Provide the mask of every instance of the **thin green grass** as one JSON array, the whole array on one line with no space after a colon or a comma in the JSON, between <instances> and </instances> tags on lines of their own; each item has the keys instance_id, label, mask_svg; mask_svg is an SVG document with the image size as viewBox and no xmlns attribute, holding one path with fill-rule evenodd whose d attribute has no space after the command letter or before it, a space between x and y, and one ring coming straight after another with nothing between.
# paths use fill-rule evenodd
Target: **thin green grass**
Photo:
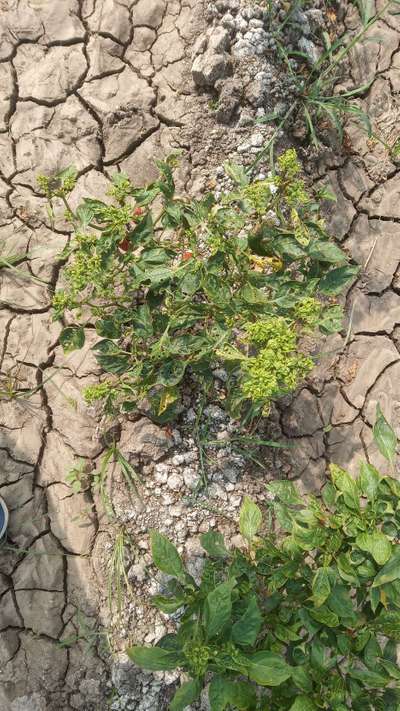
<instances>
[{"instance_id":1,"label":"thin green grass","mask_svg":"<svg viewBox=\"0 0 400 711\"><path fill-rule=\"evenodd\" d=\"M108 601L110 612L115 606L119 617L121 616L123 605L126 595L132 594L132 589L126 570L130 552L134 549L133 542L131 538L124 528L121 528L116 535L113 545L112 552L108 565Z\"/></svg>"},{"instance_id":2,"label":"thin green grass","mask_svg":"<svg viewBox=\"0 0 400 711\"><path fill-rule=\"evenodd\" d=\"M368 116L353 100L362 96L370 89L371 82L337 94L332 92L340 76L340 70L350 53L361 41L372 39L365 36L375 24L395 5L400 6L400 0L388 0L379 12L374 13L372 2L359 0L358 4L362 21L362 27L346 45L347 36L342 37L331 44L328 35L324 33L325 50L312 68L307 78L297 75L293 70L289 56L279 38L281 28L277 29L276 37L279 53L289 72L297 83L298 95L284 115L279 118L275 115L265 117L258 122L269 123L273 120L279 121L271 137L246 170L249 175L263 159L268 156L270 165L274 165L274 147L280 133L287 125L291 119L301 117L304 122L311 144L318 148L321 146L317 125L324 119L335 129L341 141L343 137L343 120L345 116L353 116L363 125L369 136L373 136L372 126Z\"/></svg>"}]
</instances>

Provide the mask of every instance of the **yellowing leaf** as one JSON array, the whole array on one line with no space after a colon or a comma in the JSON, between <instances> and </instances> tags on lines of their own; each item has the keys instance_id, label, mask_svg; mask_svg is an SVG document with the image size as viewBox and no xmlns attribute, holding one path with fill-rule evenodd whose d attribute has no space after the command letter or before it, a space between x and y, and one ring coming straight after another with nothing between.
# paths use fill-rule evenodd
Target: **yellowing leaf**
<instances>
[{"instance_id":1,"label":"yellowing leaf","mask_svg":"<svg viewBox=\"0 0 400 711\"><path fill-rule=\"evenodd\" d=\"M336 465L332 464L330 466L330 470L332 481L336 488L342 493L345 504L350 508L358 511L360 507L358 487L356 483L349 473Z\"/></svg>"},{"instance_id":2,"label":"yellowing leaf","mask_svg":"<svg viewBox=\"0 0 400 711\"><path fill-rule=\"evenodd\" d=\"M372 587L374 588L399 579L400 577L400 552L397 551L392 557L384 566L376 576L373 583Z\"/></svg>"},{"instance_id":3,"label":"yellowing leaf","mask_svg":"<svg viewBox=\"0 0 400 711\"><path fill-rule=\"evenodd\" d=\"M263 686L278 686L291 676L291 668L280 655L267 651L261 651L254 654L249 658L251 662L248 671L249 678Z\"/></svg>"},{"instance_id":4,"label":"yellowing leaf","mask_svg":"<svg viewBox=\"0 0 400 711\"><path fill-rule=\"evenodd\" d=\"M325 601L328 597L331 591L331 587L327 570L325 568L321 568L317 570L312 583L313 601L316 607L320 607Z\"/></svg>"},{"instance_id":5,"label":"yellowing leaf","mask_svg":"<svg viewBox=\"0 0 400 711\"><path fill-rule=\"evenodd\" d=\"M163 414L168 408L172 404L177 400L178 396L178 392L176 388L172 387L168 387L163 389L160 399L159 404L158 415Z\"/></svg>"},{"instance_id":6,"label":"yellowing leaf","mask_svg":"<svg viewBox=\"0 0 400 711\"><path fill-rule=\"evenodd\" d=\"M370 553L376 562L380 565L384 565L390 557L392 549L392 546L388 538L380 531L376 531L372 533L363 533L356 537L356 545L362 550Z\"/></svg>"},{"instance_id":7,"label":"yellowing leaf","mask_svg":"<svg viewBox=\"0 0 400 711\"><path fill-rule=\"evenodd\" d=\"M262 513L258 507L249 497L245 496L240 513L240 519L239 524L240 532L250 543L256 535L262 523Z\"/></svg>"}]
</instances>

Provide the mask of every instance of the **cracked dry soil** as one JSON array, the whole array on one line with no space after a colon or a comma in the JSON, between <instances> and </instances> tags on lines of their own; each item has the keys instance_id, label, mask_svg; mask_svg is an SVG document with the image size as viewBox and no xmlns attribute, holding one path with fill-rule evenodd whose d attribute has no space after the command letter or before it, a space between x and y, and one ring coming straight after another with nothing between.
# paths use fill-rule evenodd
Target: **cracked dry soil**
<instances>
[{"instance_id":1,"label":"cracked dry soil","mask_svg":"<svg viewBox=\"0 0 400 711\"><path fill-rule=\"evenodd\" d=\"M110 628L105 591L105 555L111 540L98 497L90 489L73 496L64 478L79 457L92 469L105 449L98 418L83 402L80 388L96 381L99 371L90 350L94 333L89 331L85 349L65 358L58 342L59 326L51 321L50 296L60 278L61 263L56 258L71 237L60 212L55 226L51 223L35 177L75 164L80 176L71 200L74 207L83 195L104 195L111 173L118 168L144 183L154 177L153 158L165 155L172 146L188 150L178 176L183 189L196 184L191 138L199 108L204 111L205 99L197 96L190 79L190 55L194 41L205 26L200 2L185 0L0 0L0 240L8 255L20 255L19 273L0 270L0 366L3 379L37 391L29 400L0 401L0 492L11 510L9 545L0 552L0 711L105 711L108 707L110 657L97 626ZM349 124L344 154L319 160L316 178L330 183L339 200L327 214L332 231L362 268L359 279L346 296L346 311L352 327L322 344L319 363L308 381L292 399L279 403L273 422L274 436L293 440L296 449L270 456L270 476L283 471L306 489L320 489L330 460L354 470L361 455L379 466L382 462L373 444L371 429L378 401L400 435L400 168L389 159L383 144L369 140L359 128ZM232 532L223 514L227 490L234 515L245 491L262 501L263 482L227 475L213 490L215 514L190 508L183 497L190 492L189 462L179 451L179 432L173 439L158 431L148 451L140 429L151 426L141 421L123 427L122 444L133 454L145 475L144 511L121 490L117 494L123 514L138 537L139 551L131 577L136 598L124 612L124 627L116 625L117 649L123 650L128 641L152 641L164 631L167 622L148 609L142 595L152 591L142 580L149 559L146 529L149 520L170 532L186 555L200 556L195 536L211 524ZM381 40L364 43L351 56L351 73L355 83L374 79L363 102L375 129L391 145L397 140L400 108L400 16L389 16L373 31ZM125 672L123 659L113 681L128 705L111 707L163 710L175 679ZM344 22L353 31L360 21L351 5Z\"/></svg>"}]
</instances>

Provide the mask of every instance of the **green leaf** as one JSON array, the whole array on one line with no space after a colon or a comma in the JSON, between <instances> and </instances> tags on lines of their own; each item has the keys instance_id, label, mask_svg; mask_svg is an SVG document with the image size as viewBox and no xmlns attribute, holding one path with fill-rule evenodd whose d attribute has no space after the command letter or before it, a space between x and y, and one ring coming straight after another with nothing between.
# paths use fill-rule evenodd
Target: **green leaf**
<instances>
[{"instance_id":1,"label":"green leaf","mask_svg":"<svg viewBox=\"0 0 400 711\"><path fill-rule=\"evenodd\" d=\"M338 571L340 575L345 581L357 584L358 580L356 570L350 561L348 555L341 553L337 558Z\"/></svg>"},{"instance_id":2,"label":"green leaf","mask_svg":"<svg viewBox=\"0 0 400 711\"><path fill-rule=\"evenodd\" d=\"M385 670L393 679L400 680L400 670L397 664L394 663L388 660L384 660L382 658L379 662L380 664Z\"/></svg>"},{"instance_id":3,"label":"green leaf","mask_svg":"<svg viewBox=\"0 0 400 711\"><path fill-rule=\"evenodd\" d=\"M396 454L397 442L396 434L386 420L383 414L379 404L377 404L376 413L376 421L373 430L374 439L381 454L390 462L394 462Z\"/></svg>"},{"instance_id":4,"label":"green leaf","mask_svg":"<svg viewBox=\"0 0 400 711\"><path fill-rule=\"evenodd\" d=\"M310 659L312 667L313 667L319 670L326 670L330 668L331 662L329 656L328 650L322 643L318 637L314 637L311 648L311 652Z\"/></svg>"},{"instance_id":5,"label":"green leaf","mask_svg":"<svg viewBox=\"0 0 400 711\"><path fill-rule=\"evenodd\" d=\"M85 342L85 334L84 330L82 326L68 326L61 331L60 338L60 343L63 349L64 353L68 354L69 353L74 351L74 350L82 348Z\"/></svg>"},{"instance_id":6,"label":"green leaf","mask_svg":"<svg viewBox=\"0 0 400 711\"><path fill-rule=\"evenodd\" d=\"M315 609L310 609L308 610L313 619L319 623L333 628L339 625L339 617L325 606Z\"/></svg>"},{"instance_id":7,"label":"green leaf","mask_svg":"<svg viewBox=\"0 0 400 711\"><path fill-rule=\"evenodd\" d=\"M232 682L228 679L216 675L210 682L208 694L209 695L210 711L224 711L230 702L231 692L230 686Z\"/></svg>"},{"instance_id":8,"label":"green leaf","mask_svg":"<svg viewBox=\"0 0 400 711\"><path fill-rule=\"evenodd\" d=\"M154 530L152 530L150 534L151 544L151 550L154 563L161 571L171 576L179 578L185 575L185 572L183 564L178 552L173 544L165 536Z\"/></svg>"},{"instance_id":9,"label":"green leaf","mask_svg":"<svg viewBox=\"0 0 400 711\"><path fill-rule=\"evenodd\" d=\"M104 209L108 207L104 202L96 199L88 198L83 198L83 202L85 206L91 209L96 218L100 216L101 217L104 213Z\"/></svg>"},{"instance_id":10,"label":"green leaf","mask_svg":"<svg viewBox=\"0 0 400 711\"><path fill-rule=\"evenodd\" d=\"M233 588L235 584L235 580L230 580L220 584L208 594L206 600L204 608L204 623L208 639L215 637L227 625L231 618L232 604L231 596Z\"/></svg>"},{"instance_id":11,"label":"green leaf","mask_svg":"<svg viewBox=\"0 0 400 711\"><path fill-rule=\"evenodd\" d=\"M348 507L359 512L360 507L359 494L357 484L347 471L331 463L330 468L331 477L334 485L343 495L343 499Z\"/></svg>"},{"instance_id":12,"label":"green leaf","mask_svg":"<svg viewBox=\"0 0 400 711\"><path fill-rule=\"evenodd\" d=\"M160 172L160 178L157 182L158 186L165 196L167 198L172 198L174 194L175 188L172 170L172 166L173 162L171 159L176 160L177 153L170 156L165 160L161 161L157 159L155 162Z\"/></svg>"},{"instance_id":13,"label":"green leaf","mask_svg":"<svg viewBox=\"0 0 400 711\"><path fill-rule=\"evenodd\" d=\"M255 596L252 597L246 610L242 616L232 627L232 640L237 644L246 646L255 644L263 619Z\"/></svg>"},{"instance_id":14,"label":"green leaf","mask_svg":"<svg viewBox=\"0 0 400 711\"><path fill-rule=\"evenodd\" d=\"M178 688L169 706L169 711L184 711L184 709L198 699L200 695L202 687L200 680L196 679L184 683Z\"/></svg>"},{"instance_id":15,"label":"green leaf","mask_svg":"<svg viewBox=\"0 0 400 711\"><path fill-rule=\"evenodd\" d=\"M353 643L354 650L357 652L361 652L365 647L369 641L371 637L371 633L368 629L360 632L359 633ZM347 638L349 642L349 647L345 653L349 652L351 646L349 638Z\"/></svg>"},{"instance_id":16,"label":"green leaf","mask_svg":"<svg viewBox=\"0 0 400 711\"><path fill-rule=\"evenodd\" d=\"M257 701L255 688L251 685L245 682L235 682L223 676L214 676L209 687L209 699L211 711L224 711L228 705L240 711L250 711L254 709Z\"/></svg>"},{"instance_id":17,"label":"green leaf","mask_svg":"<svg viewBox=\"0 0 400 711\"><path fill-rule=\"evenodd\" d=\"M269 483L266 488L272 494L278 499L287 505L298 505L303 503L301 498L294 483L290 481L286 480L276 480Z\"/></svg>"},{"instance_id":18,"label":"green leaf","mask_svg":"<svg viewBox=\"0 0 400 711\"><path fill-rule=\"evenodd\" d=\"M341 330L344 314L342 307L339 305L335 305L328 308L324 309L320 318L319 323L319 328L321 332L325 334L329 334L334 333Z\"/></svg>"},{"instance_id":19,"label":"green leaf","mask_svg":"<svg viewBox=\"0 0 400 711\"><path fill-rule=\"evenodd\" d=\"M104 319L96 321L95 326L97 334L102 337L108 339L116 339L120 337L121 333L120 325L116 321L112 319Z\"/></svg>"},{"instance_id":20,"label":"green leaf","mask_svg":"<svg viewBox=\"0 0 400 711\"><path fill-rule=\"evenodd\" d=\"M177 597L170 597L162 595L155 595L151 597L153 605L163 612L167 614L171 614L177 610L184 605L186 600L185 596Z\"/></svg>"},{"instance_id":21,"label":"green leaf","mask_svg":"<svg viewBox=\"0 0 400 711\"><path fill-rule=\"evenodd\" d=\"M168 387L174 386L181 382L184 376L187 365L187 362L174 359L170 359L164 361L161 367L158 372L158 382Z\"/></svg>"},{"instance_id":22,"label":"green leaf","mask_svg":"<svg viewBox=\"0 0 400 711\"><path fill-rule=\"evenodd\" d=\"M290 711L317 711L317 707L310 697L303 695L296 697L294 702L290 708Z\"/></svg>"},{"instance_id":23,"label":"green leaf","mask_svg":"<svg viewBox=\"0 0 400 711\"><path fill-rule=\"evenodd\" d=\"M391 556L392 548L391 544L387 537L380 531L377 530L372 533L363 533L357 536L356 541L356 545L362 550L370 553L376 562L380 565L384 565Z\"/></svg>"},{"instance_id":24,"label":"green leaf","mask_svg":"<svg viewBox=\"0 0 400 711\"><path fill-rule=\"evenodd\" d=\"M150 308L148 304L141 304L138 308L134 314L132 319L135 331L135 336L138 336L142 338L148 338L153 336L154 332L152 316Z\"/></svg>"},{"instance_id":25,"label":"green leaf","mask_svg":"<svg viewBox=\"0 0 400 711\"><path fill-rule=\"evenodd\" d=\"M337 615L344 626L354 626L357 622L357 615L354 610L348 587L341 585L335 585L330 594L327 603L329 609Z\"/></svg>"},{"instance_id":26,"label":"green leaf","mask_svg":"<svg viewBox=\"0 0 400 711\"><path fill-rule=\"evenodd\" d=\"M164 213L162 217L162 224L164 228L168 229L172 229L181 226L182 222L184 219L184 210L182 204L177 203L167 203L164 208Z\"/></svg>"},{"instance_id":27,"label":"green leaf","mask_svg":"<svg viewBox=\"0 0 400 711\"><path fill-rule=\"evenodd\" d=\"M225 558L229 557L229 551L226 549L223 536L220 532L209 531L200 536L200 541L202 546L207 552L211 557L218 558Z\"/></svg>"},{"instance_id":28,"label":"green leaf","mask_svg":"<svg viewBox=\"0 0 400 711\"><path fill-rule=\"evenodd\" d=\"M146 206L153 202L160 193L160 189L157 183L155 183L150 185L145 188L136 188L132 189L132 196L134 196L136 203L141 206Z\"/></svg>"},{"instance_id":29,"label":"green leaf","mask_svg":"<svg viewBox=\"0 0 400 711\"><path fill-rule=\"evenodd\" d=\"M241 535L249 542L253 540L257 533L262 523L262 513L258 507L249 497L245 496L240 512L239 527Z\"/></svg>"},{"instance_id":30,"label":"green leaf","mask_svg":"<svg viewBox=\"0 0 400 711\"><path fill-rule=\"evenodd\" d=\"M299 564L295 561L290 561L290 562L282 566L272 574L269 578L269 583L268 585L270 592L273 592L280 589L287 581L291 577L296 573Z\"/></svg>"},{"instance_id":31,"label":"green leaf","mask_svg":"<svg viewBox=\"0 0 400 711\"><path fill-rule=\"evenodd\" d=\"M152 671L171 670L175 669L179 664L179 654L175 651L166 650L159 647L144 647L136 646L128 649L127 653L131 660L144 669Z\"/></svg>"},{"instance_id":32,"label":"green leaf","mask_svg":"<svg viewBox=\"0 0 400 711\"><path fill-rule=\"evenodd\" d=\"M246 283L242 288L239 293L239 295L243 300L247 304L254 305L265 304L268 302L268 298L264 291L253 286L249 283Z\"/></svg>"},{"instance_id":33,"label":"green leaf","mask_svg":"<svg viewBox=\"0 0 400 711\"><path fill-rule=\"evenodd\" d=\"M146 269L145 276L143 281L147 282L150 281L152 289L153 288L157 287L166 282L172 279L176 275L173 269L166 267L155 267L151 269Z\"/></svg>"},{"instance_id":34,"label":"green leaf","mask_svg":"<svg viewBox=\"0 0 400 711\"><path fill-rule=\"evenodd\" d=\"M336 500L336 490L332 483L328 481L325 485L322 490L322 498L325 505L329 508L333 508L335 504Z\"/></svg>"},{"instance_id":35,"label":"green leaf","mask_svg":"<svg viewBox=\"0 0 400 711\"><path fill-rule=\"evenodd\" d=\"M308 692L312 691L313 686L313 682L311 676L306 672L306 667L302 666L292 667L292 678L295 686L303 691Z\"/></svg>"},{"instance_id":36,"label":"green leaf","mask_svg":"<svg viewBox=\"0 0 400 711\"><path fill-rule=\"evenodd\" d=\"M284 642L296 641L302 638L294 631L294 629L285 624L286 625L277 623L274 628L274 635L280 640Z\"/></svg>"},{"instance_id":37,"label":"green leaf","mask_svg":"<svg viewBox=\"0 0 400 711\"><path fill-rule=\"evenodd\" d=\"M288 258L294 260L300 260L306 256L306 251L298 242L294 237L288 236L281 236L278 230L275 230L278 238L274 243L274 251L285 259ZM264 228L262 232L265 232Z\"/></svg>"},{"instance_id":38,"label":"green leaf","mask_svg":"<svg viewBox=\"0 0 400 711\"><path fill-rule=\"evenodd\" d=\"M332 270L323 276L319 283L319 288L322 293L332 296L339 294L346 286L354 281L359 271L359 267L351 265L346 265Z\"/></svg>"},{"instance_id":39,"label":"green leaf","mask_svg":"<svg viewBox=\"0 0 400 711\"><path fill-rule=\"evenodd\" d=\"M107 340L105 339L94 345L92 349L96 355L96 359L101 367L107 372L119 375L125 373L130 367L129 356L122 352L118 345L111 340Z\"/></svg>"},{"instance_id":40,"label":"green leaf","mask_svg":"<svg viewBox=\"0 0 400 711\"><path fill-rule=\"evenodd\" d=\"M150 248L145 250L141 252L140 258L141 262L143 262L147 265L159 265L164 264L170 260L170 254L166 250L158 247L159 248Z\"/></svg>"},{"instance_id":41,"label":"green leaf","mask_svg":"<svg viewBox=\"0 0 400 711\"><path fill-rule=\"evenodd\" d=\"M293 522L292 513L289 508L285 505L278 502L274 502L273 507L274 511L277 521L282 528L284 530L289 532L292 531L293 526Z\"/></svg>"},{"instance_id":42,"label":"green leaf","mask_svg":"<svg viewBox=\"0 0 400 711\"><path fill-rule=\"evenodd\" d=\"M291 668L280 655L267 651L260 651L248 657L250 664L248 671L249 678L263 686L277 686L281 684L290 677L292 672Z\"/></svg>"},{"instance_id":43,"label":"green leaf","mask_svg":"<svg viewBox=\"0 0 400 711\"><path fill-rule=\"evenodd\" d=\"M380 603L380 592L378 588L375 588L371 587L369 593L369 599L372 611L375 613Z\"/></svg>"},{"instance_id":44,"label":"green leaf","mask_svg":"<svg viewBox=\"0 0 400 711\"><path fill-rule=\"evenodd\" d=\"M376 576L372 585L373 588L389 583L400 578L400 553L397 548L396 551L388 562L384 566Z\"/></svg>"},{"instance_id":45,"label":"green leaf","mask_svg":"<svg viewBox=\"0 0 400 711\"><path fill-rule=\"evenodd\" d=\"M325 602L329 595L331 591L331 587L329 579L329 575L326 568L321 568L317 570L312 583L312 591L313 595L312 598L314 603L316 607L320 607Z\"/></svg>"},{"instance_id":46,"label":"green leaf","mask_svg":"<svg viewBox=\"0 0 400 711\"><path fill-rule=\"evenodd\" d=\"M304 550L309 551L319 547L325 530L321 528L307 528L298 524L295 522L292 528L292 533L295 543Z\"/></svg>"},{"instance_id":47,"label":"green leaf","mask_svg":"<svg viewBox=\"0 0 400 711\"><path fill-rule=\"evenodd\" d=\"M136 224L135 228L127 235L129 240L137 245L142 245L152 237L153 237L154 233L153 219L150 211Z\"/></svg>"},{"instance_id":48,"label":"green leaf","mask_svg":"<svg viewBox=\"0 0 400 711\"><path fill-rule=\"evenodd\" d=\"M318 240L311 243L308 253L311 258L321 262L336 263L342 263L348 260L345 253L331 241Z\"/></svg>"},{"instance_id":49,"label":"green leaf","mask_svg":"<svg viewBox=\"0 0 400 711\"><path fill-rule=\"evenodd\" d=\"M363 656L363 661L366 666L373 671L375 671L378 665L378 661L382 655L382 650L377 640L374 636L370 634L370 638L364 649Z\"/></svg>"},{"instance_id":50,"label":"green leaf","mask_svg":"<svg viewBox=\"0 0 400 711\"><path fill-rule=\"evenodd\" d=\"M249 182L249 178L247 172L243 166L232 162L226 161L223 165L225 172L233 181L235 183L241 187L245 187Z\"/></svg>"},{"instance_id":51,"label":"green leaf","mask_svg":"<svg viewBox=\"0 0 400 711\"><path fill-rule=\"evenodd\" d=\"M363 461L360 466L359 486L361 491L369 500L373 501L376 496L381 478L381 476L377 469L368 463Z\"/></svg>"},{"instance_id":52,"label":"green leaf","mask_svg":"<svg viewBox=\"0 0 400 711\"><path fill-rule=\"evenodd\" d=\"M400 612L386 611L382 611L378 617L374 620L373 625L375 631L380 633L393 640L400 641Z\"/></svg>"},{"instance_id":53,"label":"green leaf","mask_svg":"<svg viewBox=\"0 0 400 711\"><path fill-rule=\"evenodd\" d=\"M235 707L241 711L250 711L256 707L257 699L256 691L253 685L247 682L240 682L232 683L232 689L230 702L233 707Z\"/></svg>"},{"instance_id":54,"label":"green leaf","mask_svg":"<svg viewBox=\"0 0 400 711\"><path fill-rule=\"evenodd\" d=\"M348 672L351 677L358 680L367 686L367 687L376 689L385 688L389 680L388 677L382 675L376 672L354 668L350 668Z\"/></svg>"},{"instance_id":55,"label":"green leaf","mask_svg":"<svg viewBox=\"0 0 400 711\"><path fill-rule=\"evenodd\" d=\"M95 211L88 203L84 203L79 205L75 213L84 231L88 227L90 223L93 219L95 215Z\"/></svg>"},{"instance_id":56,"label":"green leaf","mask_svg":"<svg viewBox=\"0 0 400 711\"><path fill-rule=\"evenodd\" d=\"M185 275L181 282L180 287L183 293L188 295L192 295L199 289L201 277L199 272L190 272L185 274Z\"/></svg>"}]
</instances>

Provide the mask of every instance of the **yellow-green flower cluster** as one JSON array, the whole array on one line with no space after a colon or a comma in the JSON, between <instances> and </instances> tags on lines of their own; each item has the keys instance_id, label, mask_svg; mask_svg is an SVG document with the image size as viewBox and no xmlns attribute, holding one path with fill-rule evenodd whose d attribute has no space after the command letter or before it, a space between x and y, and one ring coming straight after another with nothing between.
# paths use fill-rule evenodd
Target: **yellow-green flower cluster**
<instances>
[{"instance_id":1,"label":"yellow-green flower cluster","mask_svg":"<svg viewBox=\"0 0 400 711\"><path fill-rule=\"evenodd\" d=\"M292 181L285 186L285 196L288 206L300 206L305 205L310 202L310 198L306 190L303 180L299 179Z\"/></svg>"},{"instance_id":2,"label":"yellow-green flower cluster","mask_svg":"<svg viewBox=\"0 0 400 711\"><path fill-rule=\"evenodd\" d=\"M104 381L104 382L88 386L83 390L83 395L85 400L88 404L92 404L97 401L101 400L111 393L114 386L110 381Z\"/></svg>"},{"instance_id":3,"label":"yellow-green flower cluster","mask_svg":"<svg viewBox=\"0 0 400 711\"><path fill-rule=\"evenodd\" d=\"M66 292L63 290L59 290L55 292L52 300L52 304L54 311L54 319L56 320L63 317L65 309L74 309L77 305L75 300L71 294Z\"/></svg>"},{"instance_id":4,"label":"yellow-green flower cluster","mask_svg":"<svg viewBox=\"0 0 400 711\"><path fill-rule=\"evenodd\" d=\"M104 278L104 269L102 265L102 261L100 255L95 252L89 254L85 252L77 251L74 260L67 269L66 276L73 291L79 292L85 289L89 283L99 285Z\"/></svg>"},{"instance_id":5,"label":"yellow-green flower cluster","mask_svg":"<svg viewBox=\"0 0 400 711\"><path fill-rule=\"evenodd\" d=\"M100 248L101 246L96 235L78 233L75 239L76 247L73 260L67 267L65 273L65 277L68 282L70 293L76 295L83 291L88 287L95 291L98 296L106 296L113 293L114 288L113 279L114 275L112 267L113 265L113 258L109 257L105 260Z\"/></svg>"},{"instance_id":6,"label":"yellow-green flower cluster","mask_svg":"<svg viewBox=\"0 0 400 711\"><path fill-rule=\"evenodd\" d=\"M209 659L211 655L211 649L200 642L196 643L192 641L188 641L184 647L184 655L189 668L195 676L204 674L207 668Z\"/></svg>"},{"instance_id":7,"label":"yellow-green flower cluster","mask_svg":"<svg viewBox=\"0 0 400 711\"><path fill-rule=\"evenodd\" d=\"M317 326L321 316L322 308L322 304L316 299L312 297L306 297L297 303L294 308L295 316L297 320L301 321L310 328L314 328Z\"/></svg>"},{"instance_id":8,"label":"yellow-green flower cluster","mask_svg":"<svg viewBox=\"0 0 400 711\"><path fill-rule=\"evenodd\" d=\"M70 193L75 187L77 180L77 172L75 168L71 167L55 175L50 177L42 175L37 176L37 182L40 188L50 201L53 197L64 197Z\"/></svg>"},{"instance_id":9,"label":"yellow-green flower cluster","mask_svg":"<svg viewBox=\"0 0 400 711\"><path fill-rule=\"evenodd\" d=\"M130 181L128 177L124 175L118 174L118 180L114 179L114 182L107 194L115 198L120 205L124 204L124 202L131 192L132 186Z\"/></svg>"},{"instance_id":10,"label":"yellow-green flower cluster","mask_svg":"<svg viewBox=\"0 0 400 711\"><path fill-rule=\"evenodd\" d=\"M109 231L114 231L119 233L122 239L125 236L127 224L131 222L133 218L133 209L131 205L113 206L115 205L107 205L100 210L98 216L99 221L107 223Z\"/></svg>"},{"instance_id":11,"label":"yellow-green flower cluster","mask_svg":"<svg viewBox=\"0 0 400 711\"><path fill-rule=\"evenodd\" d=\"M309 230L306 225L301 219L297 210L293 208L291 210L291 220L293 225L295 237L299 243L303 246L307 246L310 241L310 234Z\"/></svg>"},{"instance_id":12,"label":"yellow-green flower cluster","mask_svg":"<svg viewBox=\"0 0 400 711\"><path fill-rule=\"evenodd\" d=\"M276 179L277 183L284 193L288 206L299 206L308 204L310 199L303 180L298 177L301 171L301 167L297 157L295 149L289 149L278 158L278 163L280 171L280 175Z\"/></svg>"},{"instance_id":13,"label":"yellow-green flower cluster","mask_svg":"<svg viewBox=\"0 0 400 711\"><path fill-rule=\"evenodd\" d=\"M298 159L296 151L294 148L287 150L282 154L278 157L278 164L280 172L288 180L292 179L299 175L301 171L301 166Z\"/></svg>"},{"instance_id":14,"label":"yellow-green flower cluster","mask_svg":"<svg viewBox=\"0 0 400 711\"><path fill-rule=\"evenodd\" d=\"M300 381L313 367L312 359L297 352L298 344L298 337L293 327L288 324L284 318L278 317L246 325L247 340L257 346L262 346L256 356L248 358L243 365L245 376L242 387L245 396L256 402L265 401L264 414L268 413L271 399L295 389Z\"/></svg>"},{"instance_id":15,"label":"yellow-green flower cluster","mask_svg":"<svg viewBox=\"0 0 400 711\"><path fill-rule=\"evenodd\" d=\"M249 202L258 215L262 215L266 213L269 208L271 200L271 180L259 180L245 187L243 191L245 197Z\"/></svg>"}]
</instances>

